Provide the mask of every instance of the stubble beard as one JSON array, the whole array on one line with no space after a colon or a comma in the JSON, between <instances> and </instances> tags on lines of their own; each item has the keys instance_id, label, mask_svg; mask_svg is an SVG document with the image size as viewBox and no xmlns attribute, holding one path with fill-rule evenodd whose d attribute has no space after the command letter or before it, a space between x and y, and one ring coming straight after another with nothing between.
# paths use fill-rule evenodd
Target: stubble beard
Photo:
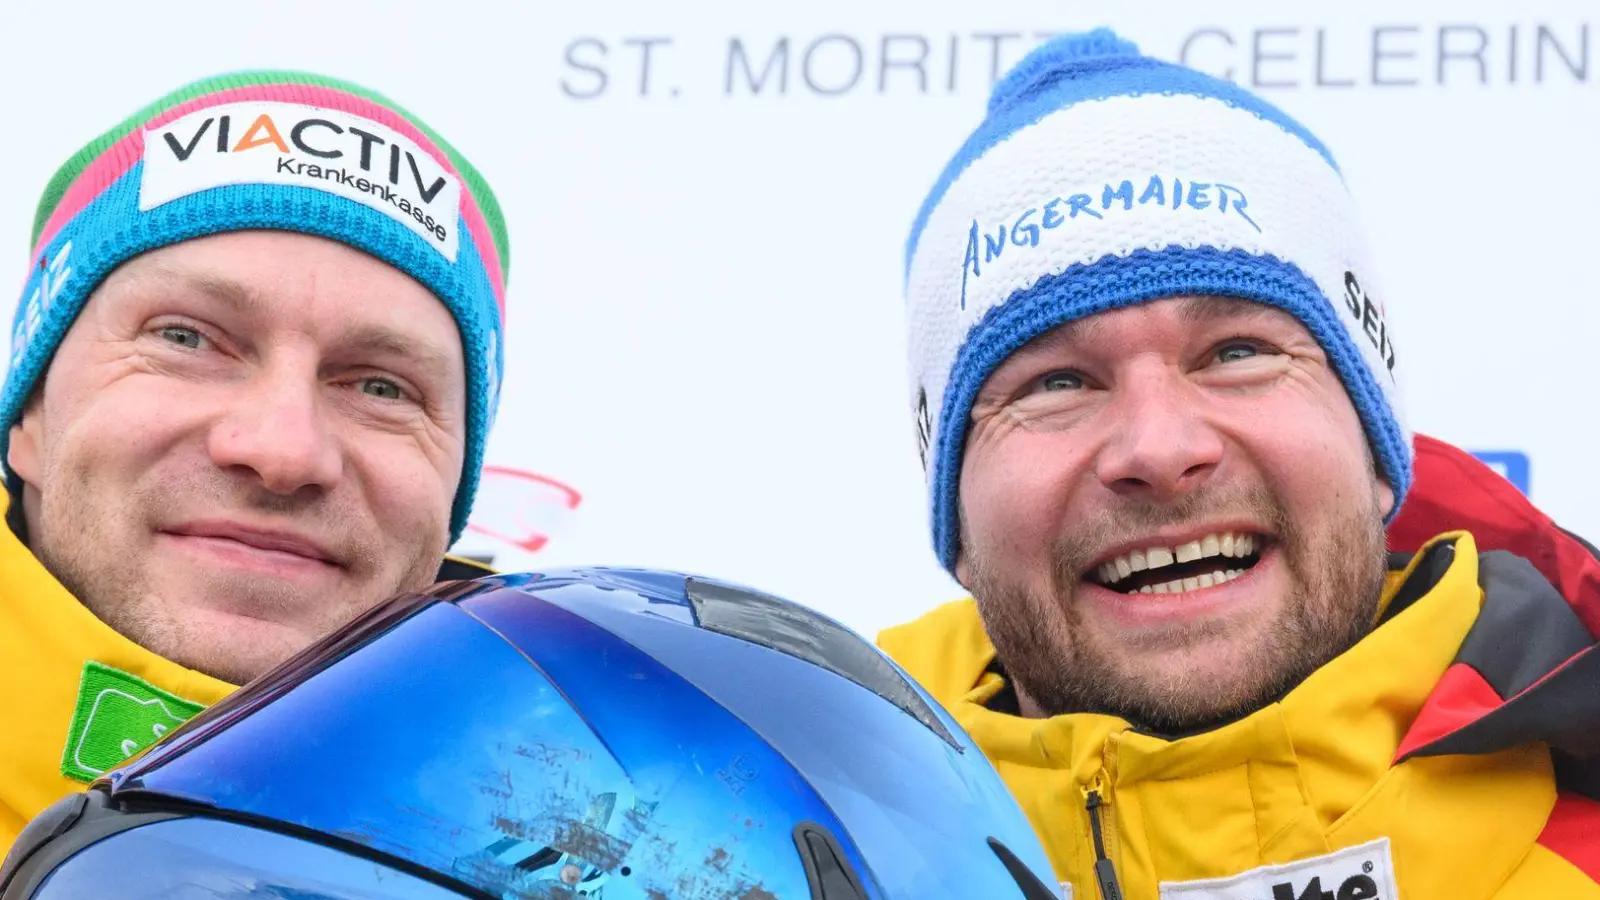
<instances>
[{"instance_id":1,"label":"stubble beard","mask_svg":"<svg viewBox=\"0 0 1600 900\"><path fill-rule=\"evenodd\" d=\"M1135 504L1121 507L1059 539L1052 549L1051 596L1042 596L995 566L963 530L963 546L968 548L969 585L998 658L1023 698L1045 716L1087 712L1117 716L1158 734L1190 733L1234 721L1277 700L1323 666L1355 645L1373 626L1387 568L1385 534L1375 492L1370 505L1350 509L1328 522L1326 534L1313 536L1295 525L1272 495L1264 490L1198 493L1177 504ZM1243 513L1269 525L1289 579L1289 595L1272 621L1256 632L1258 640L1226 684L1210 672L1153 672L1124 657L1130 652L1160 652L1158 647L1127 643L1110 648L1084 628L1077 599L1082 574L1095 561L1084 556L1162 527L1220 517L1219 513ZM1192 644L1223 637L1224 624L1200 622L1178 635L1164 634L1156 639L1170 646L1175 638Z\"/></svg>"},{"instance_id":2,"label":"stubble beard","mask_svg":"<svg viewBox=\"0 0 1600 900\"><path fill-rule=\"evenodd\" d=\"M252 618L279 626L253 628L247 641L196 621L190 608L173 598L161 596L148 562L125 546L137 536L119 532L149 522L172 521L186 509L247 510L284 520L313 521L329 512L298 509L306 503L205 478L163 479L160 484L140 484L118 501L118 511L105 511L88 473L60 472L51 479L52 493L41 498L29 530L30 550L63 587L102 622L149 652L231 684L244 684L343 625L367 609L399 593L424 589L434 582L440 554L430 554L421 547L396 575L376 582L358 577L380 571L382 550L365 540L346 549L346 573L369 582L361 596L327 597L309 611L303 590L234 571L193 572L195 588L220 596L248 597Z\"/></svg>"}]
</instances>

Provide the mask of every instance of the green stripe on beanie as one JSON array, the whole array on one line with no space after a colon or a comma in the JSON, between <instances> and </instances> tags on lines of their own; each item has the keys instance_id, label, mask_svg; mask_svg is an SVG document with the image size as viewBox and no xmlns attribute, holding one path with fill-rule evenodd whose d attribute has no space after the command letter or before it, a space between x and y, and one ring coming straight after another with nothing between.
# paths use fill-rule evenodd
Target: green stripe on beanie
<instances>
[{"instance_id":1,"label":"green stripe on beanie","mask_svg":"<svg viewBox=\"0 0 1600 900\"><path fill-rule=\"evenodd\" d=\"M444 151L476 201L492 234L499 257L503 282L509 284L510 252L508 235L500 204L485 179L452 145L425 123L386 96L351 82L312 73L290 70L257 70L230 73L199 80L182 87L145 106L83 147L60 167L48 183L38 204L30 238L30 247L35 246L47 222L73 183L91 163L112 146L166 110L212 93L254 85L294 83L340 90L384 106L406 119Z\"/></svg>"}]
</instances>

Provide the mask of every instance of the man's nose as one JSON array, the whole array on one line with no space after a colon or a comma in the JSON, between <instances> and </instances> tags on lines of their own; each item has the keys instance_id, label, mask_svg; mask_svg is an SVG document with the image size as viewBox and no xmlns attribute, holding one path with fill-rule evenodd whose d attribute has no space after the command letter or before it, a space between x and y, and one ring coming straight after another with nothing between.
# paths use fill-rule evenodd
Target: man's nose
<instances>
[{"instance_id":1,"label":"man's nose","mask_svg":"<svg viewBox=\"0 0 1600 900\"><path fill-rule=\"evenodd\" d=\"M209 435L208 448L212 460L219 468L251 472L269 492L285 496L323 492L335 485L343 472L344 459L329 419L330 412L320 396L320 383L314 376L285 369L277 371L262 371L253 377Z\"/></svg>"},{"instance_id":2,"label":"man's nose","mask_svg":"<svg viewBox=\"0 0 1600 900\"><path fill-rule=\"evenodd\" d=\"M1175 500L1205 484L1222 460L1225 439L1203 414L1202 401L1178 372L1167 367L1154 367L1132 374L1119 385L1112 406L1107 410L1109 434L1096 460L1096 474L1104 485L1116 493L1133 498L1166 501Z\"/></svg>"}]
</instances>

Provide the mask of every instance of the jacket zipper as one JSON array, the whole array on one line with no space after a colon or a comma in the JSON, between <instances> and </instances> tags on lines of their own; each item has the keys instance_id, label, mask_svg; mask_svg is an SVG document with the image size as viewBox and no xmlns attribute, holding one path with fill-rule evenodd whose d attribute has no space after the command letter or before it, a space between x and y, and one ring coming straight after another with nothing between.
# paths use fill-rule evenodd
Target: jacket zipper
<instances>
[{"instance_id":1,"label":"jacket zipper","mask_svg":"<svg viewBox=\"0 0 1600 900\"><path fill-rule=\"evenodd\" d=\"M1101 781L1098 777L1087 793L1086 806L1089 818L1096 859L1094 865L1094 872L1102 900L1122 900L1122 895L1113 863L1106 853L1102 822L1101 809L1105 804L1101 795Z\"/></svg>"}]
</instances>

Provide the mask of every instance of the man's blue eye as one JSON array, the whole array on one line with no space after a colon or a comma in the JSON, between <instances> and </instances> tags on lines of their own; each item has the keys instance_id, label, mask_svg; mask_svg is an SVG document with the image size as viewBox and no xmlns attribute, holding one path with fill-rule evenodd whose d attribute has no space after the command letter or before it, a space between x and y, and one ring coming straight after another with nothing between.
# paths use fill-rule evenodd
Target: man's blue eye
<instances>
[{"instance_id":1,"label":"man's blue eye","mask_svg":"<svg viewBox=\"0 0 1600 900\"><path fill-rule=\"evenodd\" d=\"M1083 384L1081 377L1075 373L1067 372L1058 372L1045 376L1041 381L1041 386L1047 391L1071 390L1081 388Z\"/></svg>"},{"instance_id":2,"label":"man's blue eye","mask_svg":"<svg viewBox=\"0 0 1600 900\"><path fill-rule=\"evenodd\" d=\"M362 389L364 393L385 399L398 400L404 397L403 391L392 381L382 378L369 378L362 381Z\"/></svg>"},{"instance_id":3,"label":"man's blue eye","mask_svg":"<svg viewBox=\"0 0 1600 900\"><path fill-rule=\"evenodd\" d=\"M1221 362L1232 362L1258 355L1259 351L1257 347L1249 343L1235 342L1221 347L1217 352L1217 359Z\"/></svg>"},{"instance_id":4,"label":"man's blue eye","mask_svg":"<svg viewBox=\"0 0 1600 900\"><path fill-rule=\"evenodd\" d=\"M191 328L180 326L168 326L161 329L160 333L164 339L190 349L198 349L203 339L199 332Z\"/></svg>"}]
</instances>

